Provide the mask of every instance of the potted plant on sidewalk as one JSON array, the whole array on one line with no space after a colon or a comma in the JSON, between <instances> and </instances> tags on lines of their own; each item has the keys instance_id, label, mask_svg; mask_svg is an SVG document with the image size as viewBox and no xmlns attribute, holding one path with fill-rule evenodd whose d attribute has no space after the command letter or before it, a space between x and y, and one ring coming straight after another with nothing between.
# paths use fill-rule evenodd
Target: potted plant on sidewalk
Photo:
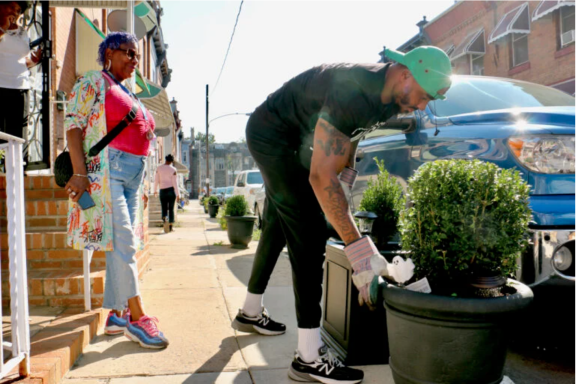
<instances>
[{"instance_id":1,"label":"potted plant on sidewalk","mask_svg":"<svg viewBox=\"0 0 576 384\"><path fill-rule=\"evenodd\" d=\"M443 160L424 164L409 180L409 196L411 207L402 213L400 221L401 241L403 249L409 252L415 267L415 279L427 278L432 293L422 293L389 285L383 290L389 339L390 363L395 383L499 383L502 379L507 347L504 326L511 318L529 305L533 297L532 291L526 286L509 278L516 268L516 259L527 244L527 233L531 212L528 206L529 187L517 171L500 169L495 164L466 160Z\"/></svg>"},{"instance_id":2,"label":"potted plant on sidewalk","mask_svg":"<svg viewBox=\"0 0 576 384\"><path fill-rule=\"evenodd\" d=\"M214 218L217 216L219 208L219 201L217 196L213 195L209 197L207 202L208 206L208 210L210 218Z\"/></svg>"},{"instance_id":3,"label":"potted plant on sidewalk","mask_svg":"<svg viewBox=\"0 0 576 384\"><path fill-rule=\"evenodd\" d=\"M246 248L252 239L252 237L256 216L248 216L248 203L243 195L237 195L230 198L226 203L225 218L227 221L227 231L229 240L233 248Z\"/></svg>"},{"instance_id":4,"label":"potted plant on sidewalk","mask_svg":"<svg viewBox=\"0 0 576 384\"><path fill-rule=\"evenodd\" d=\"M349 365L388 364L388 338L386 326L386 314L383 306L379 306L373 313L366 306L361 307L358 302L358 291L352 281L353 270L343 250L343 245L329 242L326 248L326 263L324 281L323 317L321 331L324 341ZM398 233L398 222L401 212L405 207L405 200L402 187L395 178L391 177L384 166L384 162L374 158L379 170L378 174L370 180L359 205L359 212L354 216L373 216L367 213L377 214L377 218L373 222L371 232L364 232L360 224L360 229L363 235L367 234L371 236L384 257L390 262L398 252L398 246L388 243ZM365 342L371 340L370 344Z\"/></svg>"}]
</instances>

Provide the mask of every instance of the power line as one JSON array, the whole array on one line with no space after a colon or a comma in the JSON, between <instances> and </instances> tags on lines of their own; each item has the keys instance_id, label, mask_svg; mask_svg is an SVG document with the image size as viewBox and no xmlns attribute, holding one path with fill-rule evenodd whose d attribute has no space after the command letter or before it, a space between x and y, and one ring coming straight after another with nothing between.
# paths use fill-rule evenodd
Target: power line
<instances>
[{"instance_id":1,"label":"power line","mask_svg":"<svg viewBox=\"0 0 576 384\"><path fill-rule=\"evenodd\" d=\"M219 74L215 85L213 89L212 90L211 95L214 93L218 84L224 68L231 46L235 32L238 22L242 7L244 0L242 0L239 9L236 20L231 37L225 57Z\"/></svg>"}]
</instances>

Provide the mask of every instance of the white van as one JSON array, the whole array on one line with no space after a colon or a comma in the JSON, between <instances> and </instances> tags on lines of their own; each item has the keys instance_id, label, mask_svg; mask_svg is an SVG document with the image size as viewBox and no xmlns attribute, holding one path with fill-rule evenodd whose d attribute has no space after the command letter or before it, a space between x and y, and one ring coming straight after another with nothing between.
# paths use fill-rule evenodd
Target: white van
<instances>
[{"instance_id":1,"label":"white van","mask_svg":"<svg viewBox=\"0 0 576 384\"><path fill-rule=\"evenodd\" d=\"M249 209L253 211L255 206L255 202L256 194L263 186L263 181L262 176L259 170L248 170L240 172L235 181L234 188L234 195L243 195L247 200Z\"/></svg>"}]
</instances>

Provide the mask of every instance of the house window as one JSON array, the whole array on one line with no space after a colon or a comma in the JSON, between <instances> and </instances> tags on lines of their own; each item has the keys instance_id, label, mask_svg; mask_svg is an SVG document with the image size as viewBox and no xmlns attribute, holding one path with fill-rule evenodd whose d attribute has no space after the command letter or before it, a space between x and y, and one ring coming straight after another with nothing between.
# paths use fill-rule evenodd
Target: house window
<instances>
[{"instance_id":1,"label":"house window","mask_svg":"<svg viewBox=\"0 0 576 384\"><path fill-rule=\"evenodd\" d=\"M187 161L187 153L188 152L184 151L182 153L182 160L185 164Z\"/></svg>"},{"instance_id":2,"label":"house window","mask_svg":"<svg viewBox=\"0 0 576 384\"><path fill-rule=\"evenodd\" d=\"M512 67L515 67L521 64L528 62L528 35L524 34L518 34L514 33L516 34L512 34Z\"/></svg>"},{"instance_id":3,"label":"house window","mask_svg":"<svg viewBox=\"0 0 576 384\"><path fill-rule=\"evenodd\" d=\"M575 6L565 6L560 9L560 34L561 46L563 47L574 42L575 38Z\"/></svg>"},{"instance_id":4,"label":"house window","mask_svg":"<svg viewBox=\"0 0 576 384\"><path fill-rule=\"evenodd\" d=\"M480 76L484 75L484 55L479 56L477 55L471 55L472 65L472 74Z\"/></svg>"},{"instance_id":5,"label":"house window","mask_svg":"<svg viewBox=\"0 0 576 384\"><path fill-rule=\"evenodd\" d=\"M223 158L217 158L216 161L216 170L224 170L225 168L225 159Z\"/></svg>"},{"instance_id":6,"label":"house window","mask_svg":"<svg viewBox=\"0 0 576 384\"><path fill-rule=\"evenodd\" d=\"M150 57L150 64L152 81L157 84L158 84L158 75L157 58L156 51L152 46Z\"/></svg>"}]
</instances>

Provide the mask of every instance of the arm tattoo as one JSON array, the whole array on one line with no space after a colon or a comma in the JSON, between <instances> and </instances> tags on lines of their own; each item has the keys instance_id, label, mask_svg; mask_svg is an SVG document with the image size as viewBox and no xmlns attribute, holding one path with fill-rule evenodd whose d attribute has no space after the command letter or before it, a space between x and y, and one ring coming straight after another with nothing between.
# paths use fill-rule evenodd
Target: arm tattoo
<instances>
[{"instance_id":1,"label":"arm tattoo","mask_svg":"<svg viewBox=\"0 0 576 384\"><path fill-rule=\"evenodd\" d=\"M330 137L325 142L321 140L316 140L316 144L323 149L327 157L333 154L336 156L344 156L346 153L347 145L349 142L349 138L345 135L333 127L329 124L322 120L319 120L318 123L322 128L326 130Z\"/></svg>"},{"instance_id":2,"label":"arm tattoo","mask_svg":"<svg viewBox=\"0 0 576 384\"><path fill-rule=\"evenodd\" d=\"M350 213L348 203L339 181L335 176L330 179L330 185L323 190L328 193L328 197L326 209L326 212L334 227L338 232L343 240L347 243L356 236L355 227L350 217Z\"/></svg>"}]
</instances>

